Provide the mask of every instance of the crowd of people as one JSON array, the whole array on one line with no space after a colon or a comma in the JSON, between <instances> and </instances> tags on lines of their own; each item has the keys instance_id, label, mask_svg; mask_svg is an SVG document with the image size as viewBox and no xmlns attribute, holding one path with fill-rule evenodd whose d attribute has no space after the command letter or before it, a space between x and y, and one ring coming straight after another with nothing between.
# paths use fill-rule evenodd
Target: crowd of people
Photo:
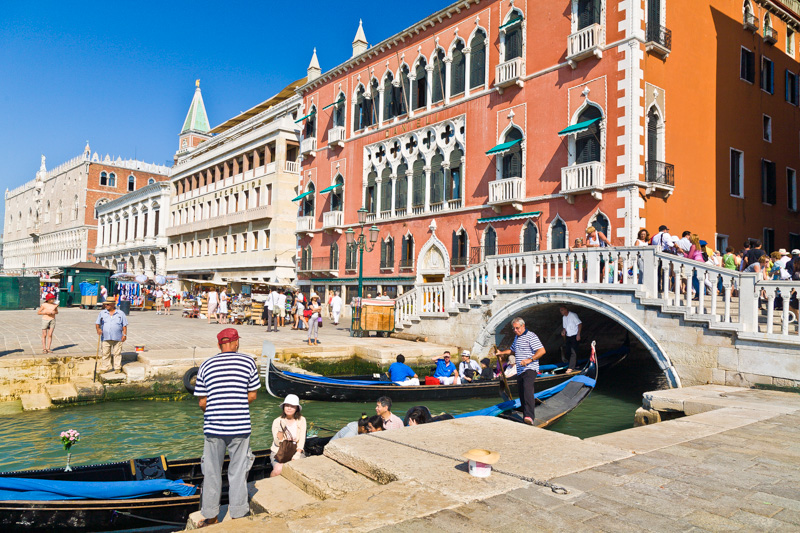
<instances>
[{"instance_id":1,"label":"crowd of people","mask_svg":"<svg viewBox=\"0 0 800 533\"><path fill-rule=\"evenodd\" d=\"M301 290L293 291L279 288L277 289L269 290L265 300L261 319L267 326L266 332L278 332L279 328L290 326L292 330L306 330L308 334L307 341L309 345L319 345L319 330L322 326L322 305L320 296L312 289L307 297ZM338 291L330 294L327 305L334 326L338 325L340 320L343 306L343 301Z\"/></svg>"}]
</instances>

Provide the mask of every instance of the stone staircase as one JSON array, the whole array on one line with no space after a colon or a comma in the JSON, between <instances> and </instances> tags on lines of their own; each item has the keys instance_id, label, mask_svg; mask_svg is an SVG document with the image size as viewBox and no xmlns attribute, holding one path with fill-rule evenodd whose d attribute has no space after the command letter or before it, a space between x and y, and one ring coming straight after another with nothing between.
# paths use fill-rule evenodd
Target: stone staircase
<instances>
[{"instance_id":1,"label":"stone staircase","mask_svg":"<svg viewBox=\"0 0 800 533\"><path fill-rule=\"evenodd\" d=\"M103 385L99 382L95 382L89 378L75 378L68 383L45 384L44 392L24 394L21 395L22 406L24 411L48 409L56 405L81 402L87 402L102 399L105 391Z\"/></svg>"}]
</instances>

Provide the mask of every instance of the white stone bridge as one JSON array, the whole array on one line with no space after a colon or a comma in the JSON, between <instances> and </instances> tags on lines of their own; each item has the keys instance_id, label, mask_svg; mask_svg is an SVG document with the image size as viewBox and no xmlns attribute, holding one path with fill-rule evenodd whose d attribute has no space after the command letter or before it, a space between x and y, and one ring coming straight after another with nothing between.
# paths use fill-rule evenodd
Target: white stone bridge
<instances>
[{"instance_id":1,"label":"white stone bridge","mask_svg":"<svg viewBox=\"0 0 800 533\"><path fill-rule=\"evenodd\" d=\"M734 385L768 384L782 386L800 386L800 339L796 309L790 309L789 295L800 288L800 282L757 281L755 274L745 274L658 252L653 247L628 247L532 252L492 256L439 283L420 283L397 299L396 328L428 337L433 341L471 346L474 356L483 357L493 344L508 344L511 319L520 315L549 347L559 342L561 329L557 306L563 303L583 317L585 337L600 338L613 331L630 334L650 353L673 387L710 383ZM700 290L692 297L692 280L696 277Z\"/></svg>"}]
</instances>

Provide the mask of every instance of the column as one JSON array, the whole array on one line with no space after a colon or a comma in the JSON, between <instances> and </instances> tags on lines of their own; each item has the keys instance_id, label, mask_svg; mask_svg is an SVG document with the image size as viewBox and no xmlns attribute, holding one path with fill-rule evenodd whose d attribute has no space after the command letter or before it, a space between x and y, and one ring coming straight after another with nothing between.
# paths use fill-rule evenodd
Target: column
<instances>
[{"instance_id":1,"label":"column","mask_svg":"<svg viewBox=\"0 0 800 533\"><path fill-rule=\"evenodd\" d=\"M147 226L147 235L150 237L156 237L156 228L155 224L156 214L156 210L151 207L149 211L148 221Z\"/></svg>"},{"instance_id":2,"label":"column","mask_svg":"<svg viewBox=\"0 0 800 533\"><path fill-rule=\"evenodd\" d=\"M430 194L431 172L431 167L427 165L423 167L425 175L424 198L424 211L429 213L430 209Z\"/></svg>"},{"instance_id":3,"label":"column","mask_svg":"<svg viewBox=\"0 0 800 533\"><path fill-rule=\"evenodd\" d=\"M385 86L381 85L378 90L378 95L374 95L373 99L374 99L375 104L379 106L378 113L378 117L379 125L382 125L384 121L384 87Z\"/></svg>"},{"instance_id":4,"label":"column","mask_svg":"<svg viewBox=\"0 0 800 533\"><path fill-rule=\"evenodd\" d=\"M380 213L383 207L381 204L381 198L382 180L381 176L376 179L376 190L375 195L376 193L375 203L376 207L375 210L376 214L376 218L380 216Z\"/></svg>"},{"instance_id":5,"label":"column","mask_svg":"<svg viewBox=\"0 0 800 533\"><path fill-rule=\"evenodd\" d=\"M452 59L446 57L444 60L446 72L445 80L442 80L446 87L443 87L443 91L445 104L449 104L451 95L451 76L452 74L451 69Z\"/></svg>"},{"instance_id":6,"label":"column","mask_svg":"<svg viewBox=\"0 0 800 533\"><path fill-rule=\"evenodd\" d=\"M433 70L433 66L434 65L430 64L425 66L426 74L426 110L430 111L432 104L432 88Z\"/></svg>"},{"instance_id":7,"label":"column","mask_svg":"<svg viewBox=\"0 0 800 533\"><path fill-rule=\"evenodd\" d=\"M396 193L396 186L397 176L393 175L391 178L391 191L392 189L391 198L391 207L390 205L391 212L391 216L393 219L396 215L395 211Z\"/></svg>"},{"instance_id":8,"label":"column","mask_svg":"<svg viewBox=\"0 0 800 533\"><path fill-rule=\"evenodd\" d=\"M465 97L469 97L470 93L471 63L471 48L466 46L463 50L465 61Z\"/></svg>"},{"instance_id":9,"label":"column","mask_svg":"<svg viewBox=\"0 0 800 533\"><path fill-rule=\"evenodd\" d=\"M414 106L416 87L416 75L410 72L408 76L409 82L409 87L407 107L408 117L411 118L414 116Z\"/></svg>"},{"instance_id":10,"label":"column","mask_svg":"<svg viewBox=\"0 0 800 533\"><path fill-rule=\"evenodd\" d=\"M406 216L410 215L412 211L412 199L413 193L412 195L413 187L413 171L409 169L406 173L407 181L406 180L407 186L407 194L406 203L407 201L406 210Z\"/></svg>"}]
</instances>

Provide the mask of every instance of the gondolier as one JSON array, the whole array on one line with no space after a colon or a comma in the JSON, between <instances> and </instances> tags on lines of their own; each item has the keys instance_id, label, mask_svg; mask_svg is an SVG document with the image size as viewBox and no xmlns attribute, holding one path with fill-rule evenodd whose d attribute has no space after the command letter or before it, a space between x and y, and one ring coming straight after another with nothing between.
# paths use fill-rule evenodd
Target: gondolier
<instances>
[{"instance_id":1,"label":"gondolier","mask_svg":"<svg viewBox=\"0 0 800 533\"><path fill-rule=\"evenodd\" d=\"M534 425L535 391L535 381L539 366L539 359L545 355L546 351L538 337L532 332L526 329L524 320L520 317L512 319L512 327L516 336L509 349L497 352L497 355L504 355L514 353L517 367L517 378L521 407L525 424Z\"/></svg>"}]
</instances>

